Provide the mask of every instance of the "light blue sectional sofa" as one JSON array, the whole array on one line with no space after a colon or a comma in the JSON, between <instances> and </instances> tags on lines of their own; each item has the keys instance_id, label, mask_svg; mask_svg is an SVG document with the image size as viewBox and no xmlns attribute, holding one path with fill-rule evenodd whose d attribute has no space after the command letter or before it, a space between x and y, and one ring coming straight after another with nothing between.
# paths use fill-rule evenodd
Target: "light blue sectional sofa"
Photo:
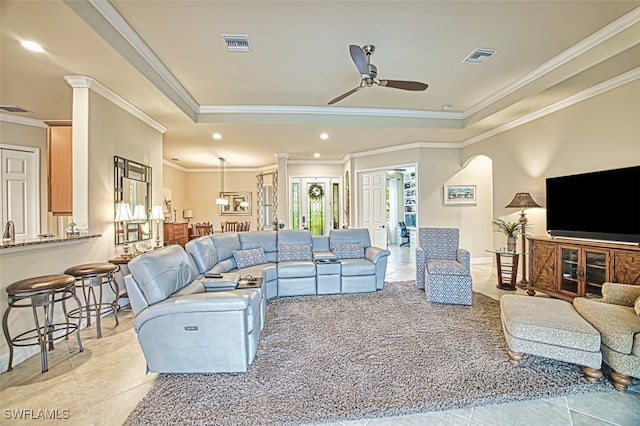
<instances>
[{"instance_id":1,"label":"light blue sectional sofa","mask_svg":"<svg viewBox=\"0 0 640 426\"><path fill-rule=\"evenodd\" d=\"M181 246L169 246L140 255L129 262L130 274L124 278L134 317L134 327L147 362L148 371L164 373L185 373L242 372L248 369L256 354L260 333L265 321L266 300L276 297L340 293L372 292L383 288L389 250L371 246L368 230L364 229L331 230L329 237L314 237L306 230L257 231L220 233L201 237L187 243L184 250ZM237 274L243 277L249 276L263 279L262 288L207 292L204 273L222 273L225 277Z\"/></svg>"},{"instance_id":2,"label":"light blue sectional sofa","mask_svg":"<svg viewBox=\"0 0 640 426\"><path fill-rule=\"evenodd\" d=\"M199 273L214 272L236 272L243 276L262 277L267 299L275 297L318 294L317 285L316 260L337 260L340 264L340 290L335 293L371 292L383 288L389 250L371 246L368 229L343 229L330 231L329 237L314 237L306 230L293 230L234 232L214 234L198 238L187 243L185 249L193 258ZM261 248L264 256L260 252Z\"/></svg>"}]
</instances>

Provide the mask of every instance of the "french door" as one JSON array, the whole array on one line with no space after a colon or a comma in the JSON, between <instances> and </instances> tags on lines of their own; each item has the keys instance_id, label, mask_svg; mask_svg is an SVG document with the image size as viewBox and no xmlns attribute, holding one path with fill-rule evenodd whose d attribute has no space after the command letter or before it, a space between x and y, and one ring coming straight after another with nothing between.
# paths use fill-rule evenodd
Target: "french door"
<instances>
[{"instance_id":1,"label":"french door","mask_svg":"<svg viewBox=\"0 0 640 426\"><path fill-rule=\"evenodd\" d=\"M342 208L341 197L341 178L337 177L307 178L300 178L290 177L290 220L292 229L309 229L311 234L317 236L328 235L330 230L340 228L340 220Z\"/></svg>"}]
</instances>

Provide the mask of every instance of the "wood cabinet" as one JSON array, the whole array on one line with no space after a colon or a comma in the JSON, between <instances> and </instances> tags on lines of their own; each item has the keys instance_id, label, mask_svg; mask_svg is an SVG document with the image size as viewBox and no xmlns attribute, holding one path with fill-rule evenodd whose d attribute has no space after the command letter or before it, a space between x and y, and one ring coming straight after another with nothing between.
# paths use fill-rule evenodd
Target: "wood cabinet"
<instances>
[{"instance_id":1,"label":"wood cabinet","mask_svg":"<svg viewBox=\"0 0 640 426\"><path fill-rule=\"evenodd\" d=\"M572 301L574 297L601 297L602 282L616 282L636 285L640 285L640 247L621 244L563 239L541 238L529 238L529 251L530 273L528 289L528 295L534 295L536 290L540 291L550 296Z\"/></svg>"},{"instance_id":2,"label":"wood cabinet","mask_svg":"<svg viewBox=\"0 0 640 426\"><path fill-rule=\"evenodd\" d=\"M163 223L164 244L165 246L172 245L179 245L183 247L188 241L188 223Z\"/></svg>"},{"instance_id":3,"label":"wood cabinet","mask_svg":"<svg viewBox=\"0 0 640 426\"><path fill-rule=\"evenodd\" d=\"M55 216L68 216L72 215L73 196L72 156L72 126L49 126L48 131L47 151L48 153L48 211Z\"/></svg>"}]
</instances>

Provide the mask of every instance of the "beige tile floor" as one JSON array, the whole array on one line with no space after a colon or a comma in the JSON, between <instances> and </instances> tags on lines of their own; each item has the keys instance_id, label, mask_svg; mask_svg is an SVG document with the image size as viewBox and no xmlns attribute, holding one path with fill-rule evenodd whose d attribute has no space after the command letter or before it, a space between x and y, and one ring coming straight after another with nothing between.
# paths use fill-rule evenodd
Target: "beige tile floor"
<instances>
[{"instance_id":1,"label":"beige tile floor","mask_svg":"<svg viewBox=\"0 0 640 426\"><path fill-rule=\"evenodd\" d=\"M93 327L82 331L84 351L80 354L74 340L58 342L55 350L49 353L49 372L41 374L39 354L15 366L12 371L0 374L0 425L40 424L89 425L121 425L129 413L153 385L156 374L145 374L145 363L132 328L132 313L126 309L120 312L120 326L114 327L113 317L106 317L103 322L103 339L96 339ZM640 386L635 385L626 393L616 392L530 401L382 419L372 419L335 423L334 425L564 425L570 426L589 425L640 425ZM413 280L415 276L414 248L390 246L392 254L387 269L387 281ZM472 268L474 289L497 299L508 292L495 288L496 277L490 264L473 264ZM21 413L27 419L15 419ZM57 419L43 420L42 416Z\"/></svg>"}]
</instances>

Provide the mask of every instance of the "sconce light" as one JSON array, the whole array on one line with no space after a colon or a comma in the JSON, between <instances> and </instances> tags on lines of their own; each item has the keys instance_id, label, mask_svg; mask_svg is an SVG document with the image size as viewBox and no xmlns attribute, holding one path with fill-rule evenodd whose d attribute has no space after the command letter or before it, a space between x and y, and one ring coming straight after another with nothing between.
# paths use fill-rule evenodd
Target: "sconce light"
<instances>
[{"instance_id":1,"label":"sconce light","mask_svg":"<svg viewBox=\"0 0 640 426\"><path fill-rule=\"evenodd\" d=\"M222 206L228 205L228 201L227 199L223 197L224 189L224 168L225 160L223 157L219 157L220 163L220 191L219 198L216 199L216 204Z\"/></svg>"},{"instance_id":2,"label":"sconce light","mask_svg":"<svg viewBox=\"0 0 640 426\"><path fill-rule=\"evenodd\" d=\"M163 209L161 205L157 204L152 207L151 215L149 219L155 222L156 227L155 234L155 247L158 248L160 247L160 238L159 225L164 219L164 214Z\"/></svg>"},{"instance_id":3,"label":"sconce light","mask_svg":"<svg viewBox=\"0 0 640 426\"><path fill-rule=\"evenodd\" d=\"M189 228L190 224L190 219L192 219L194 217L193 212L191 209L185 209L187 210L183 210L183 218L187 220L188 226Z\"/></svg>"},{"instance_id":4,"label":"sconce light","mask_svg":"<svg viewBox=\"0 0 640 426\"><path fill-rule=\"evenodd\" d=\"M132 217L130 209L129 204L122 202L118 202L116 205L116 209L114 221L122 224L124 234L123 257L129 257L129 245L128 226L127 222L131 221ZM115 231L118 232L118 230Z\"/></svg>"},{"instance_id":5,"label":"sconce light","mask_svg":"<svg viewBox=\"0 0 640 426\"><path fill-rule=\"evenodd\" d=\"M239 203L240 207L247 208L249 206L249 202L245 201L242 201Z\"/></svg>"}]
</instances>

